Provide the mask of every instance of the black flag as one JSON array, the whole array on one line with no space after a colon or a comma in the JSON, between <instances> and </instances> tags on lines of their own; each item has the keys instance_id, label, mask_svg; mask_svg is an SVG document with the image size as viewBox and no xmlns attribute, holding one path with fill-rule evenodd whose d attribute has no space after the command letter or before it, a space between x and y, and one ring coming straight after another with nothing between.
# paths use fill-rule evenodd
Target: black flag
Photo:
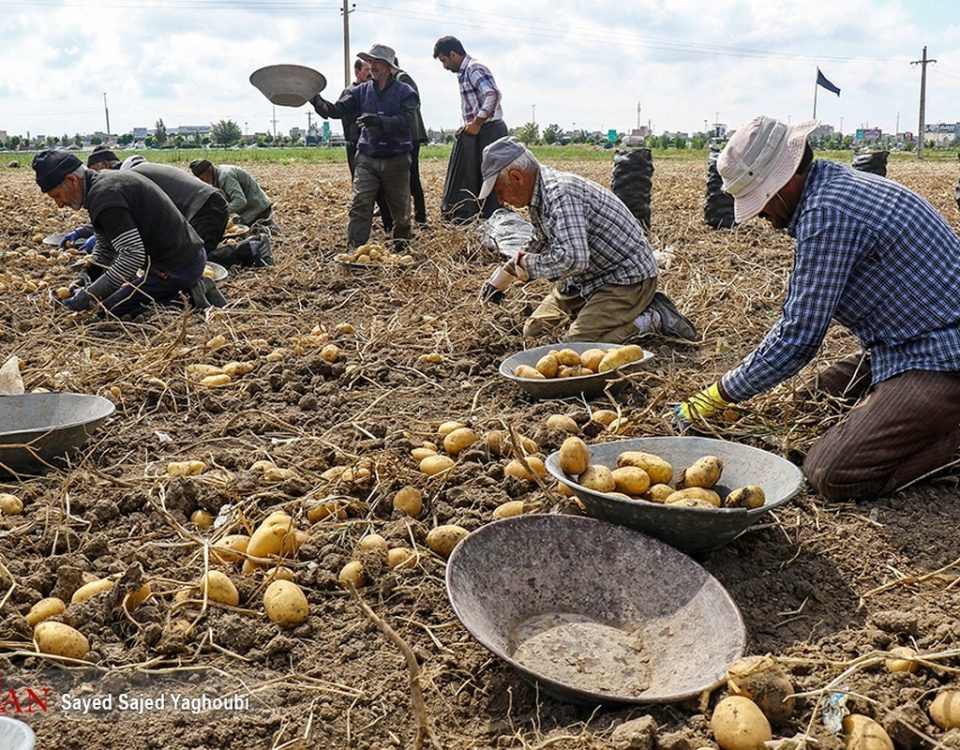
<instances>
[{"instance_id":1,"label":"black flag","mask_svg":"<svg viewBox=\"0 0 960 750\"><path fill-rule=\"evenodd\" d=\"M835 85L825 77L818 67L817 70L817 85L822 87L835 94L840 95L840 88Z\"/></svg>"}]
</instances>

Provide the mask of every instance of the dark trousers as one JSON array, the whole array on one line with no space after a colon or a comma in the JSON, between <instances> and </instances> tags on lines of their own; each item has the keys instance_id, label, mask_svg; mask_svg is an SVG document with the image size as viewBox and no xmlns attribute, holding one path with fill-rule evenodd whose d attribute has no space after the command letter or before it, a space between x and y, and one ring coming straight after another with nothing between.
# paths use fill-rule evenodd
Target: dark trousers
<instances>
[{"instance_id":1,"label":"dark trousers","mask_svg":"<svg viewBox=\"0 0 960 750\"><path fill-rule=\"evenodd\" d=\"M870 381L870 362L868 356L857 354L842 360L819 375L815 387L833 396L856 399L864 395L839 424L827 430L808 452L803 467L804 475L820 495L831 500L867 500L892 493L904 485L948 463L960 443L960 372L909 371L880 383L868 393Z\"/></svg>"},{"instance_id":2,"label":"dark trousers","mask_svg":"<svg viewBox=\"0 0 960 750\"><path fill-rule=\"evenodd\" d=\"M358 152L353 183L353 198L349 212L348 233L348 245L355 248L367 243L371 229L374 205L378 192L382 191L393 218L393 239L398 246L410 237L410 195L409 182L410 154L405 154L384 158L373 157Z\"/></svg>"},{"instance_id":3,"label":"dark trousers","mask_svg":"<svg viewBox=\"0 0 960 750\"><path fill-rule=\"evenodd\" d=\"M352 179L355 173L355 169L357 149L357 143L348 141L346 144L346 153L349 171Z\"/></svg>"},{"instance_id":4,"label":"dark trousers","mask_svg":"<svg viewBox=\"0 0 960 750\"><path fill-rule=\"evenodd\" d=\"M190 220L190 224L204 242L204 247L208 254L215 250L222 240L229 217L226 200L221 193L217 192L211 196Z\"/></svg>"},{"instance_id":5,"label":"dark trousers","mask_svg":"<svg viewBox=\"0 0 960 750\"><path fill-rule=\"evenodd\" d=\"M206 261L206 253L202 248L192 261L177 269L171 270L161 270L150 264L149 258L145 275L134 282L128 282L101 302L110 313L118 317L138 315L152 305L160 305L170 302L178 297L181 292L186 293L202 276Z\"/></svg>"},{"instance_id":6,"label":"dark trousers","mask_svg":"<svg viewBox=\"0 0 960 750\"><path fill-rule=\"evenodd\" d=\"M420 143L414 143L411 155L410 184L410 192L413 199L415 221L419 223L426 223L427 219L424 193L419 172L419 159ZM377 205L380 211L385 232L390 232L393 227L393 218L383 192L381 190L377 196Z\"/></svg>"},{"instance_id":7,"label":"dark trousers","mask_svg":"<svg viewBox=\"0 0 960 750\"><path fill-rule=\"evenodd\" d=\"M443 195L441 203L441 212L444 219L456 223L464 223L470 221L479 213L482 219L489 218L495 210L501 207L493 192L482 203L477 200L482 184L481 169L482 152L485 147L494 141L508 134L507 128L502 120L485 122L476 136L468 135L461 131L456 137L447 170Z\"/></svg>"}]
</instances>

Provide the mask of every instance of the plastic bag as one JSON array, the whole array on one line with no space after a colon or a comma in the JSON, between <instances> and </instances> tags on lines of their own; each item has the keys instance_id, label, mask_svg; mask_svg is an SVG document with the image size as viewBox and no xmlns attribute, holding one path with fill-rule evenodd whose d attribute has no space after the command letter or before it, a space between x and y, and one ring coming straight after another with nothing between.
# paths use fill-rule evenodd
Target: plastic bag
<instances>
[{"instance_id":1,"label":"plastic bag","mask_svg":"<svg viewBox=\"0 0 960 750\"><path fill-rule=\"evenodd\" d=\"M479 225L478 230L482 245L488 249L499 253L508 258L512 258L527 245L534 234L534 227L515 212L503 208L497 210L486 220Z\"/></svg>"},{"instance_id":2,"label":"plastic bag","mask_svg":"<svg viewBox=\"0 0 960 750\"><path fill-rule=\"evenodd\" d=\"M715 229L733 227L735 223L734 212L734 200L732 196L722 190L723 181L717 169L717 161L720 151L711 149L708 155L708 164L706 188L706 200L704 206L704 220L706 224Z\"/></svg>"},{"instance_id":3,"label":"plastic bag","mask_svg":"<svg viewBox=\"0 0 960 750\"><path fill-rule=\"evenodd\" d=\"M651 223L651 211L652 177L654 170L651 151L647 148L637 148L626 151L617 151L614 156L614 164L611 183L611 189L639 221L644 230L649 230Z\"/></svg>"}]
</instances>

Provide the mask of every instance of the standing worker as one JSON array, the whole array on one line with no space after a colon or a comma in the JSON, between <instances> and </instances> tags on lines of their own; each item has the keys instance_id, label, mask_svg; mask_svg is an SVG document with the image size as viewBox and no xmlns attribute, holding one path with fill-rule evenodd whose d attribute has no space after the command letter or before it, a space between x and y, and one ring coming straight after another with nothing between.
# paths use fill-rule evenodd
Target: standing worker
<instances>
[{"instance_id":1,"label":"standing worker","mask_svg":"<svg viewBox=\"0 0 960 750\"><path fill-rule=\"evenodd\" d=\"M484 200L479 197L482 182L481 163L484 148L509 132L502 118L501 94L489 69L477 60L467 55L461 42L456 37L444 36L435 43L433 57L439 60L445 69L457 74L460 88L463 125L457 132L447 171L441 209L444 218L459 224L472 220L479 213L484 220L501 206L493 194Z\"/></svg>"},{"instance_id":2,"label":"standing worker","mask_svg":"<svg viewBox=\"0 0 960 750\"><path fill-rule=\"evenodd\" d=\"M790 126L760 115L735 132L717 161L724 189L734 197L735 220L740 224L758 215L795 239L794 263L781 317L758 346L737 367L675 408L681 428L765 391L795 374L816 355L833 320L845 325L859 340L862 350L819 373L817 386L830 395L860 400L839 424L829 427L808 452L802 469L808 481L823 497L833 500L866 500L885 495L949 463L960 442L960 239L939 213L920 196L898 183L830 161L817 161L806 138L818 123L814 120Z\"/></svg>"}]
</instances>

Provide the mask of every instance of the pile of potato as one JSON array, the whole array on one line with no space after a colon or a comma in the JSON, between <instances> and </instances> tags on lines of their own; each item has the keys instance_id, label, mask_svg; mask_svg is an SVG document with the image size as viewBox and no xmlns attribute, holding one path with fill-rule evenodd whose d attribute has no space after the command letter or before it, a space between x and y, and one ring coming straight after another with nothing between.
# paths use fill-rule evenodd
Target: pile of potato
<instances>
[{"instance_id":1,"label":"pile of potato","mask_svg":"<svg viewBox=\"0 0 960 750\"><path fill-rule=\"evenodd\" d=\"M186 366L186 373L187 379L207 387L222 387L230 385L236 379L252 372L256 365L252 362L244 362L234 361L221 366L212 365L204 363L194 363Z\"/></svg>"},{"instance_id":2,"label":"pile of potato","mask_svg":"<svg viewBox=\"0 0 960 750\"><path fill-rule=\"evenodd\" d=\"M587 349L581 354L570 348L551 351L539 359L534 367L524 364L516 367L513 374L518 377L534 379L546 379L580 377L610 371L627 364L644 359L644 350L638 345L627 345L616 349L607 350L598 348Z\"/></svg>"},{"instance_id":3,"label":"pile of potato","mask_svg":"<svg viewBox=\"0 0 960 750\"><path fill-rule=\"evenodd\" d=\"M592 464L589 448L580 437L571 436L560 446L559 465L566 474L577 477L578 484L593 490L626 500L643 500L673 506L696 508L759 508L766 502L762 487L750 485L734 489L723 499L715 489L723 471L723 461L715 456L703 456L679 473L674 484L674 468L669 462L656 455L640 451L625 451L617 457L617 468L611 469L604 465Z\"/></svg>"},{"instance_id":4,"label":"pile of potato","mask_svg":"<svg viewBox=\"0 0 960 750\"><path fill-rule=\"evenodd\" d=\"M357 248L351 252L341 253L336 256L339 261L346 263L352 263L366 265L411 264L414 260L411 255L401 255L393 253L378 243L368 243Z\"/></svg>"}]
</instances>

